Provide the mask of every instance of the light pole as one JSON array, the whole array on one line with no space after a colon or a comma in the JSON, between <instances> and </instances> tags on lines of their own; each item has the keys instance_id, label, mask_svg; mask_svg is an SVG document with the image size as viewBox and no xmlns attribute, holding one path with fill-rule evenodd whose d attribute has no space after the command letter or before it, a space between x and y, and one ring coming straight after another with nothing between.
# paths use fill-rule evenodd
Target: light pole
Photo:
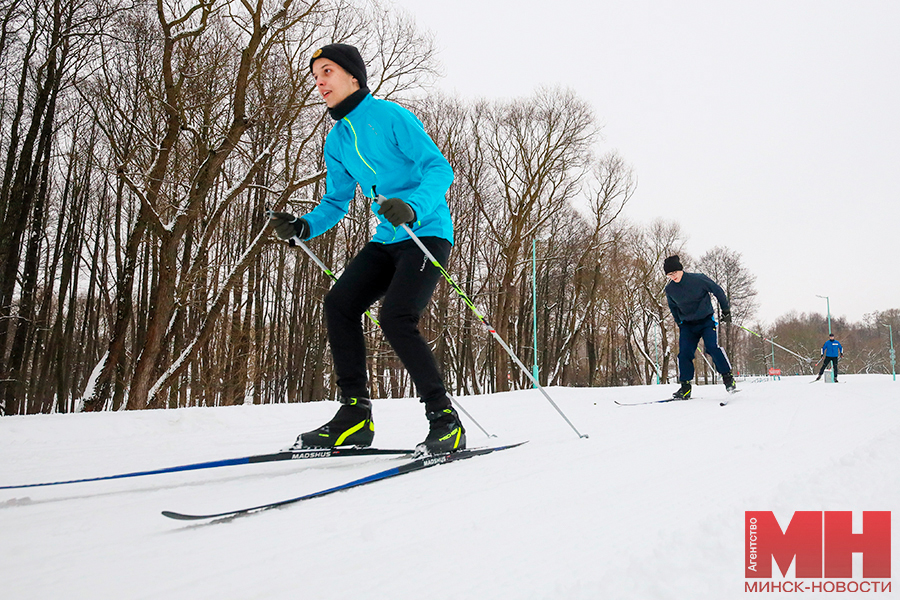
<instances>
[{"instance_id":1,"label":"light pole","mask_svg":"<svg viewBox=\"0 0 900 600\"><path fill-rule=\"evenodd\" d=\"M817 297L826 299L827 313L828 330L828 334L831 335L832 331L831 325L830 306L830 300L828 296L817 295Z\"/></svg>"},{"instance_id":2,"label":"light pole","mask_svg":"<svg viewBox=\"0 0 900 600\"><path fill-rule=\"evenodd\" d=\"M536 278L536 238L533 238L532 249L532 284L533 314L533 342L534 346L533 351L533 376L536 382L538 379L539 372L538 361L537 322Z\"/></svg>"},{"instance_id":3,"label":"light pole","mask_svg":"<svg viewBox=\"0 0 900 600\"><path fill-rule=\"evenodd\" d=\"M895 350L893 346L892 330L892 326L889 324L882 324L889 328L890 350L890 355L889 353L891 363L893 380L896 381L895 358Z\"/></svg>"}]
</instances>

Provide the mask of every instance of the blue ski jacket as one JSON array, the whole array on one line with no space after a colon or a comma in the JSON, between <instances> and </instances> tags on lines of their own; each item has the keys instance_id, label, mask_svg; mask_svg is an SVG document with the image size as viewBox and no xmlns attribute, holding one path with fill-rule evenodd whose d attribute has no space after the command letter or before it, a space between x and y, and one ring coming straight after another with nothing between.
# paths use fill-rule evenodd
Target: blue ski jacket
<instances>
[{"instance_id":1,"label":"blue ski jacket","mask_svg":"<svg viewBox=\"0 0 900 600\"><path fill-rule=\"evenodd\" d=\"M716 297L722 310L726 311L730 310L730 305L724 290L705 274L684 272L681 281L677 283L670 281L665 288L668 305L676 323L699 321L712 316L714 312L710 297L710 293Z\"/></svg>"},{"instance_id":2,"label":"blue ski jacket","mask_svg":"<svg viewBox=\"0 0 900 600\"><path fill-rule=\"evenodd\" d=\"M383 197L404 199L416 212L416 221L410 226L418 237L435 236L453 242L453 224L445 196L454 178L451 166L425 130L420 120L408 110L398 104L366 95L364 99L333 127L326 138L324 153L326 169L326 192L318 206L303 217L310 227L310 238L323 234L345 217L358 184L366 197L374 198L374 190ZM410 239L404 228L396 228L381 216L377 216L379 223L371 241L382 243L395 243ZM377 213L378 205L373 202L372 210Z\"/></svg>"},{"instance_id":3,"label":"blue ski jacket","mask_svg":"<svg viewBox=\"0 0 900 600\"><path fill-rule=\"evenodd\" d=\"M822 355L826 357L837 357L842 356L842 345L836 340L828 340L823 344L822 351Z\"/></svg>"}]
</instances>

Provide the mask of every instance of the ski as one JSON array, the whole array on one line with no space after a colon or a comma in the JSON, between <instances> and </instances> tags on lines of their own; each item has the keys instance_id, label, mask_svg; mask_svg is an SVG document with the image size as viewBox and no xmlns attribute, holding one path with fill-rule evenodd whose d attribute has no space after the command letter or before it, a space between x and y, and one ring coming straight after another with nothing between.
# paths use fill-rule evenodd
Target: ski
<instances>
[{"instance_id":1,"label":"ski","mask_svg":"<svg viewBox=\"0 0 900 600\"><path fill-rule=\"evenodd\" d=\"M189 521L230 518L246 515L284 506L346 490L439 465L488 454L520 446L527 442L520 442L514 444L492 447L465 449L452 452L427 455L421 456L401 465L358 479L336 486L301 496L251 507L216 513L199 515L182 513L171 511L162 511L163 515L172 519Z\"/></svg>"},{"instance_id":2,"label":"ski","mask_svg":"<svg viewBox=\"0 0 900 600\"><path fill-rule=\"evenodd\" d=\"M616 400L615 403L620 406L639 406L644 405L665 403L674 402L686 401L700 399L699 397L689 398L670 398L665 399L661 400L655 400L638 402L630 403L623 403Z\"/></svg>"},{"instance_id":3,"label":"ski","mask_svg":"<svg viewBox=\"0 0 900 600\"><path fill-rule=\"evenodd\" d=\"M732 390L729 390L728 394L733 395L739 393L742 389L736 389ZM724 400L719 403L720 406L726 406L729 402L731 400Z\"/></svg>"},{"instance_id":4,"label":"ski","mask_svg":"<svg viewBox=\"0 0 900 600\"><path fill-rule=\"evenodd\" d=\"M144 476L231 466L257 463L334 457L383 455L411 455L417 451L410 449L386 449L366 447L343 447L341 448L313 448L281 451L274 453L195 463L157 469L78 479L26 484L0 486L0 489L16 489L59 485L139 477Z\"/></svg>"}]
</instances>

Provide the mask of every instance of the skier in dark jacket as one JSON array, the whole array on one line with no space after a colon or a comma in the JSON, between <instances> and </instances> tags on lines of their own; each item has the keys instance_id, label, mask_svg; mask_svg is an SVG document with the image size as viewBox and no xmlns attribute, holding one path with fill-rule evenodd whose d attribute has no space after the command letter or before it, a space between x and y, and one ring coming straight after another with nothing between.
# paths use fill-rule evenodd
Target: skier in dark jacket
<instances>
[{"instance_id":1,"label":"skier in dark jacket","mask_svg":"<svg viewBox=\"0 0 900 600\"><path fill-rule=\"evenodd\" d=\"M374 435L362 316L377 299L383 299L379 319L381 330L408 371L425 406L430 431L419 447L432 453L465 449L465 431L445 388L433 354L418 329L419 319L431 298L441 274L401 226L407 224L442 265L446 263L453 241L453 224L445 196L454 178L452 168L416 117L401 105L372 97L366 85L366 67L357 48L344 44L329 44L315 51L309 63L318 90L336 123L325 140L324 155L327 170L326 193L315 208L301 218L285 213L273 213L270 221L280 239L310 239L326 232L345 216L358 185L365 196L372 198L379 222L373 238L348 265L325 299L326 323L342 405L333 419L318 429L300 435L294 447L371 446ZM376 195L386 197L379 206L374 200Z\"/></svg>"},{"instance_id":2,"label":"skier in dark jacket","mask_svg":"<svg viewBox=\"0 0 900 600\"><path fill-rule=\"evenodd\" d=\"M670 280L665 289L668 305L675 321L679 328L679 347L678 360L680 389L673 394L674 399L689 399L691 394L691 381L694 376L694 368L693 359L700 340L703 339L705 352L711 356L716 369L722 376L726 389L732 393L736 388L730 364L724 352L717 344L716 324L710 294L716 297L722 312L722 322L731 323L730 303L722 288L706 275L684 272L680 259L677 255L666 258L664 262L664 271Z\"/></svg>"},{"instance_id":3,"label":"skier in dark jacket","mask_svg":"<svg viewBox=\"0 0 900 600\"><path fill-rule=\"evenodd\" d=\"M829 363L833 364L833 378L834 382L838 382L838 359L843 357L842 345L835 338L833 333L829 335L828 340L823 344L821 357L823 361L819 372L816 381L820 380Z\"/></svg>"}]
</instances>

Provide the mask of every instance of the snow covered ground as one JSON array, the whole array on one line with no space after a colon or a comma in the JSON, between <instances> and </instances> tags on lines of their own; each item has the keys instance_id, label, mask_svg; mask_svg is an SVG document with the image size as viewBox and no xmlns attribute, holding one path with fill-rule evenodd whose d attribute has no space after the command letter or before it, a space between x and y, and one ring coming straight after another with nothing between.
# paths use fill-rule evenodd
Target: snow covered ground
<instances>
[{"instance_id":1,"label":"snow covered ground","mask_svg":"<svg viewBox=\"0 0 900 600\"><path fill-rule=\"evenodd\" d=\"M742 390L726 408L718 405L726 396L723 386L697 387L692 401L622 408L614 403L666 398L676 386L590 389L548 388L551 395L588 439L579 439L539 393L533 390L460 398L465 409L498 438L490 440L468 423L469 446L530 440L517 449L438 467L322 498L225 522L192 524L165 519L160 510L212 512L297 496L385 469L398 458L347 458L248 465L103 482L0 491L0 597L11 599L220 599L357 598L369 600L673 598L737 599L760 595L744 591L744 510L772 510L781 521L799 510L900 510L900 384L887 376L848 376L843 384L808 384L810 377L738 383ZM290 444L300 431L316 427L332 416L336 403L0 418L0 486L101 475L271 452ZM427 428L421 405L412 399L375 400L376 445L405 448L423 439ZM895 515L891 540L900 539Z\"/></svg>"}]
</instances>

